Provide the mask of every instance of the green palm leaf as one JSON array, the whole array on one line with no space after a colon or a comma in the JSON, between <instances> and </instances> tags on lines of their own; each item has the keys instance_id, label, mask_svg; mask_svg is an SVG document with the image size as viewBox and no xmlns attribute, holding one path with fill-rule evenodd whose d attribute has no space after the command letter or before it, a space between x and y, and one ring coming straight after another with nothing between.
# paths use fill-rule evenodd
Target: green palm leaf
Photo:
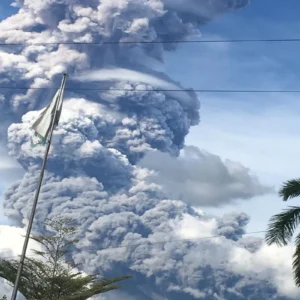
<instances>
[{"instance_id":1,"label":"green palm leaf","mask_svg":"<svg viewBox=\"0 0 300 300\"><path fill-rule=\"evenodd\" d=\"M285 210L279 214L273 216L270 220L267 231L266 236L266 241L268 245L275 243L281 246L286 245L291 239L296 228L300 222L300 207L290 207L289 209Z\"/></svg>"},{"instance_id":2,"label":"green palm leaf","mask_svg":"<svg viewBox=\"0 0 300 300\"><path fill-rule=\"evenodd\" d=\"M285 182L284 184L281 189L280 188L279 194L283 199L283 201L286 201L291 198L299 197L300 195L300 179L295 179Z\"/></svg>"},{"instance_id":3,"label":"green palm leaf","mask_svg":"<svg viewBox=\"0 0 300 300\"><path fill-rule=\"evenodd\" d=\"M298 235L295 242L296 246L296 248L295 252L293 256L294 260L293 261L293 265L294 279L297 286L300 287L300 234L298 234Z\"/></svg>"}]
</instances>

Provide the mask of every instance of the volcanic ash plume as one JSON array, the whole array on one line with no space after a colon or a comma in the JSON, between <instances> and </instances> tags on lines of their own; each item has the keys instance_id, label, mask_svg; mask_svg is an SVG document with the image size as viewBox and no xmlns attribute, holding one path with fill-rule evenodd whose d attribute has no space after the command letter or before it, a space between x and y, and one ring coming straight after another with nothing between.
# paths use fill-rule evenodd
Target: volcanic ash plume
<instances>
[{"instance_id":1,"label":"volcanic ash plume","mask_svg":"<svg viewBox=\"0 0 300 300\"><path fill-rule=\"evenodd\" d=\"M80 226L79 241L72 258L87 272L107 275L135 274L135 279L127 283L121 294L108 293L103 299L117 299L121 297L131 299L288 299L287 296L296 297L298 292L291 283L290 250L281 250L283 254L276 257L278 267L274 269L272 261L265 259L270 251L257 239L242 237L249 218L244 214L235 213L221 217L208 216L178 199L171 199L158 180L151 181L156 175L155 171L139 163L146 153L160 151L173 158L179 155L190 127L199 123L199 102L194 91L176 93L156 91L162 89L181 88L180 84L154 68L163 65L163 52L177 49L175 44L116 44L116 42L181 40L199 34L198 28L217 16L244 6L248 1L237 0L189 1L173 0L54 0L50 1L18 0L19 12L0 23L0 40L7 43L78 42L113 43L102 45L30 45L3 47L0 53L0 82L4 85L16 84L36 88L58 86L63 71L71 74L60 124L55 133L36 217L35 230L43 230L41 226L46 217L61 215L75 218ZM8 145L11 156L17 160L27 173L5 192L5 213L18 227L26 224L38 177L44 148L30 146L30 125L53 95L49 90L31 89L26 92L6 90L0 97L0 107L4 117L0 124L3 129L9 123L13 123L8 129ZM255 179L253 184L247 169L240 166L224 164L217 159L216 166L225 172L229 182L233 187L235 178L230 172L239 172L245 179L242 184L252 183L256 192L248 191L246 197L264 193L265 189ZM75 88L103 88L107 91L77 90ZM209 206L206 199L199 202ZM162 243L167 240L176 240L176 242ZM203 239L215 235L219 238Z\"/></svg>"}]
</instances>

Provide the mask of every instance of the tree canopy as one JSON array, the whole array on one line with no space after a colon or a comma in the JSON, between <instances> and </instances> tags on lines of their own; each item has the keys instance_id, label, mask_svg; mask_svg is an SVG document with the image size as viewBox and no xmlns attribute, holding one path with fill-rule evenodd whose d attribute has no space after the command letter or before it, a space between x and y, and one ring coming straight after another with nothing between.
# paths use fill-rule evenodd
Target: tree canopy
<instances>
[{"instance_id":1,"label":"tree canopy","mask_svg":"<svg viewBox=\"0 0 300 300\"><path fill-rule=\"evenodd\" d=\"M300 206L292 206L278 214L274 215L270 220L265 238L268 245L275 244L281 246L285 246L292 240L295 230L299 226L300 222ZM279 194L284 201L300 196L300 179L294 179L288 181L284 183L279 192ZM298 234L295 240L296 248L293 257L293 265L294 279L297 286L300 287L300 234Z\"/></svg>"},{"instance_id":2,"label":"tree canopy","mask_svg":"<svg viewBox=\"0 0 300 300\"><path fill-rule=\"evenodd\" d=\"M44 223L48 229L48 233L44 235L34 235L30 238L41 245L43 250L33 250L35 257L26 257L19 288L19 292L28 300L84 300L98 294L121 288L122 286L115 283L129 278L132 276L125 276L112 278L108 279L104 278L100 278L96 275L86 275L76 270L81 265L73 263L73 260L65 258L71 250L72 246L78 242L74 237L76 233L76 226L73 225L74 221L71 219L61 217L53 220L48 220ZM18 268L19 260L13 259L0 259L0 277L4 278L12 285L14 284Z\"/></svg>"}]
</instances>

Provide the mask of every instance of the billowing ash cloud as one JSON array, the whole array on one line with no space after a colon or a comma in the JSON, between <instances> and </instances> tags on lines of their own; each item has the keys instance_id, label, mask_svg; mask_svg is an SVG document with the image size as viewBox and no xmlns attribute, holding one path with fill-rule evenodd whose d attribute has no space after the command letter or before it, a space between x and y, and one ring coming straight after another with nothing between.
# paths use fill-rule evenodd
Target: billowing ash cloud
<instances>
[{"instance_id":1,"label":"billowing ash cloud","mask_svg":"<svg viewBox=\"0 0 300 300\"><path fill-rule=\"evenodd\" d=\"M155 299L274 299L283 300L300 296L292 282L291 261L292 248L279 249L264 246L260 240L243 238L248 220L248 215L236 213L217 218L199 212L180 200L168 197L160 184L150 180L156 172L137 164L147 152L155 150L177 156L184 145L184 139L190 127L199 123L199 102L194 92L172 94L154 91L159 83L181 86L165 75L152 68L153 61L163 62L163 50L174 50L176 45L168 44L139 45L122 44L95 46L62 45L3 47L0 52L0 83L4 85L27 85L33 87L58 86L63 71L71 73L68 87L104 87L111 90L106 92L86 91L70 92L67 96L60 124L55 133L36 217L35 230L43 230L41 225L45 218L63 215L75 218L80 225L79 242L73 254L74 261L82 264L84 271L91 273L102 273L107 276L129 273L135 276L122 291L105 295L102 299L117 299L121 297L140 300ZM230 0L199 1L189 0L182 5L182 1L142 0L113 1L109 0L58 0L48 1L18 0L19 13L0 23L0 42L64 42L138 41L175 40L187 38L198 33L198 27L213 17L243 6L248 1ZM30 147L30 125L38 114L38 110L48 103L54 92L34 89L26 92L6 90L1 94L0 108L5 117L0 121L2 125L13 123L8 129L8 147L11 154L25 170L25 176L6 190L4 204L5 212L15 225L22 226L26 224L36 185L44 149ZM98 71L116 70L116 75L103 81ZM92 69L95 77L85 81L73 81ZM142 80L127 80L124 74L143 74ZM247 187L254 178L245 176L251 181L242 182Z\"/></svg>"},{"instance_id":2,"label":"billowing ash cloud","mask_svg":"<svg viewBox=\"0 0 300 300\"><path fill-rule=\"evenodd\" d=\"M257 178L251 174L249 169L245 167L241 164L230 160L222 161L220 157L199 149L193 146L188 146L184 148L183 155L179 157L170 156L170 154L157 151L148 152L138 164L157 172L149 179L163 186L164 190L169 197L182 200L189 204L196 206L218 206L230 203L240 199L249 199L272 191L272 189L261 184Z\"/></svg>"},{"instance_id":3,"label":"billowing ash cloud","mask_svg":"<svg viewBox=\"0 0 300 300\"><path fill-rule=\"evenodd\" d=\"M42 222L47 216L64 215L75 218L81 226L80 241L73 255L76 262L83 264L84 270L90 273L103 272L107 275L129 273L136 275L133 283L128 283L126 293L135 299L182 299L216 299L249 299L251 294L266 300L276 295L277 299L287 299L279 295L297 296L298 290L292 285L291 261L291 249L280 249L281 261L276 261L277 269L273 259L265 260L268 255L277 260L279 256L272 253L277 248L267 248L261 245L261 240L242 238L249 219L244 213L236 213L217 218L196 211L182 202L166 198L160 185L150 181L153 171L130 163L125 150L117 150L119 143L114 144L114 139L100 139L104 132L114 132L124 128L130 142L134 123L122 114L104 113L102 105L77 98L73 98L66 101L60 125L56 131L37 213L37 221ZM23 123L11 125L9 129L9 147L11 155L17 158L26 170L24 178L6 191L5 209L7 215L19 225L26 220L33 197L39 170L38 163L42 160L43 148L31 148L29 127L39 112L30 112L23 117ZM141 141L141 148L148 148L142 144L147 142L146 138ZM221 237L207 239L216 235ZM176 242L163 243L172 240Z\"/></svg>"}]
</instances>

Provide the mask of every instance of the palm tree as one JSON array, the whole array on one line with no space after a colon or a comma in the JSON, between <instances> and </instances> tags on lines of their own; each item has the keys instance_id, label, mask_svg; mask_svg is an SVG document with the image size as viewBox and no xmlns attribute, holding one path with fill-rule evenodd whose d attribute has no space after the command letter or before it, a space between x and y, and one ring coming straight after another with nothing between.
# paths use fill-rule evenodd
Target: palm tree
<instances>
[{"instance_id":1,"label":"palm tree","mask_svg":"<svg viewBox=\"0 0 300 300\"><path fill-rule=\"evenodd\" d=\"M288 244L292 239L294 233L300 222L300 206L292 206L282 212L271 217L266 234L265 238L268 245L275 244L280 246L284 246ZM280 197L285 201L300 196L300 179L294 179L288 181L284 183L279 192ZM294 279L297 286L300 287L300 234L298 234L295 240L296 248L295 252L293 256L293 267Z\"/></svg>"}]
</instances>

